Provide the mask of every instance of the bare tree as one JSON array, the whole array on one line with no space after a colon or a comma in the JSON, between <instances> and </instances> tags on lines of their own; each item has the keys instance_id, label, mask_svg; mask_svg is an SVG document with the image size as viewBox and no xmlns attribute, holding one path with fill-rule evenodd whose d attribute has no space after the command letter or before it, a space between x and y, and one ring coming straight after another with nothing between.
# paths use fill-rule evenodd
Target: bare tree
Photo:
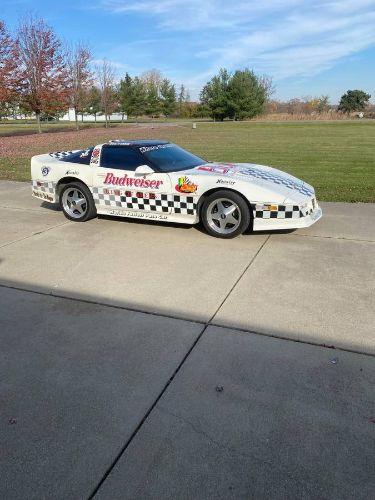
<instances>
[{"instance_id":1,"label":"bare tree","mask_svg":"<svg viewBox=\"0 0 375 500\"><path fill-rule=\"evenodd\" d=\"M67 50L67 66L69 70L69 81L71 104L75 112L75 117L76 129L79 130L78 115L79 112L83 112L86 102L87 94L93 83L92 73L89 66L91 55L89 48L79 42L77 45Z\"/></svg>"},{"instance_id":2,"label":"bare tree","mask_svg":"<svg viewBox=\"0 0 375 500\"><path fill-rule=\"evenodd\" d=\"M21 22L18 31L18 42L24 87L22 94L22 101L25 106L36 114L39 132L41 132L40 116L42 112L47 113L54 113L65 110L68 106L69 95L68 74L62 51L60 42L51 28L41 19L30 17Z\"/></svg>"},{"instance_id":3,"label":"bare tree","mask_svg":"<svg viewBox=\"0 0 375 500\"><path fill-rule=\"evenodd\" d=\"M148 88L156 87L159 90L161 84L163 79L161 72L157 69L153 68L153 69L147 71L143 73L142 74L140 78L141 80L146 86Z\"/></svg>"},{"instance_id":4,"label":"bare tree","mask_svg":"<svg viewBox=\"0 0 375 500\"><path fill-rule=\"evenodd\" d=\"M116 104L115 79L115 72L113 66L105 58L97 68L98 82L100 87L101 93L101 104L102 110L105 116L105 127L108 128L108 116L114 111Z\"/></svg>"},{"instance_id":5,"label":"bare tree","mask_svg":"<svg viewBox=\"0 0 375 500\"><path fill-rule=\"evenodd\" d=\"M259 83L266 93L267 101L270 100L271 96L276 92L276 87L273 81L273 78L267 75L263 75L259 77L258 78Z\"/></svg>"}]
</instances>

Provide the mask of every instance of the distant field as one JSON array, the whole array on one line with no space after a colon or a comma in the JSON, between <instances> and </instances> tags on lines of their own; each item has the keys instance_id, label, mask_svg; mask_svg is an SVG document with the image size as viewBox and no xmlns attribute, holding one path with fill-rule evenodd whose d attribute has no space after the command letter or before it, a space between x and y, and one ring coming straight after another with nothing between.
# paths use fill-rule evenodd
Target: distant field
<instances>
[{"instance_id":1,"label":"distant field","mask_svg":"<svg viewBox=\"0 0 375 500\"><path fill-rule=\"evenodd\" d=\"M39 135L5 136L1 137L2 125L0 125L0 179L29 180L29 160L32 155L59 150L67 150L97 144L113 138L158 138L171 140L209 160L240 162L251 162L270 165L287 171L314 185L319 199L327 201L375 202L375 121L342 121L338 122L250 122L198 123L197 129L192 129L191 124L172 123L169 127L156 122L153 128L150 124L137 127L133 124L114 127L107 130L101 127L94 127L76 132L68 124L68 130Z\"/></svg>"}]
</instances>

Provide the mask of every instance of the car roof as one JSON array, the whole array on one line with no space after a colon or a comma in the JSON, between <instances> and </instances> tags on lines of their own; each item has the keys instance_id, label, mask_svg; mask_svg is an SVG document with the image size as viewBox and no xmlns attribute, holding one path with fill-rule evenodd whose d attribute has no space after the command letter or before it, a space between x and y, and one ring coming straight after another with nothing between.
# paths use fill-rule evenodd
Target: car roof
<instances>
[{"instance_id":1,"label":"car roof","mask_svg":"<svg viewBox=\"0 0 375 500\"><path fill-rule=\"evenodd\" d=\"M141 140L131 140L131 141L123 139L115 139L117 140L112 140L105 144L108 145L117 145L142 147L147 146L145 147L151 146L167 144L169 144L169 141L163 140L151 140L147 139Z\"/></svg>"}]
</instances>

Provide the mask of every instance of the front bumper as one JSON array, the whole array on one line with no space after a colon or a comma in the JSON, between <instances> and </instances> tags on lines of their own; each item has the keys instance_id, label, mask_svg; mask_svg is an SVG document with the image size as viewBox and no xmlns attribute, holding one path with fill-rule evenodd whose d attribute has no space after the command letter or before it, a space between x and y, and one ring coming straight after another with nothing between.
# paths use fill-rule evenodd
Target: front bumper
<instances>
[{"instance_id":1,"label":"front bumper","mask_svg":"<svg viewBox=\"0 0 375 500\"><path fill-rule=\"evenodd\" d=\"M253 230L256 231L281 230L304 228L308 227L312 225L319 220L322 216L322 210L318 205L310 214L303 217L295 218L287 218L283 219L277 218L254 218L253 225Z\"/></svg>"}]
</instances>

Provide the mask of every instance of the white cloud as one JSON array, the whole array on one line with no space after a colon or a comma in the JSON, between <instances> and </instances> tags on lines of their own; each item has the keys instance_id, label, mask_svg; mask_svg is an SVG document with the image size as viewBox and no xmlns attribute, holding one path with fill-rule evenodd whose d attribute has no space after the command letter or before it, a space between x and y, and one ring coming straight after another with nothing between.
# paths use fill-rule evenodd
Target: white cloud
<instances>
[{"instance_id":1,"label":"white cloud","mask_svg":"<svg viewBox=\"0 0 375 500\"><path fill-rule=\"evenodd\" d=\"M339 61L375 44L375 0L239 0L233 3L226 0L138 0L103 0L102 7L116 14L136 14L149 17L154 20L158 30L183 37L187 47L191 49L191 57L202 64L202 60L207 63L204 71L193 76L189 73L181 74L181 81L190 81L190 86L197 89L220 67L231 69L248 66L258 72L272 74L276 80L312 76L332 67Z\"/></svg>"}]
</instances>

